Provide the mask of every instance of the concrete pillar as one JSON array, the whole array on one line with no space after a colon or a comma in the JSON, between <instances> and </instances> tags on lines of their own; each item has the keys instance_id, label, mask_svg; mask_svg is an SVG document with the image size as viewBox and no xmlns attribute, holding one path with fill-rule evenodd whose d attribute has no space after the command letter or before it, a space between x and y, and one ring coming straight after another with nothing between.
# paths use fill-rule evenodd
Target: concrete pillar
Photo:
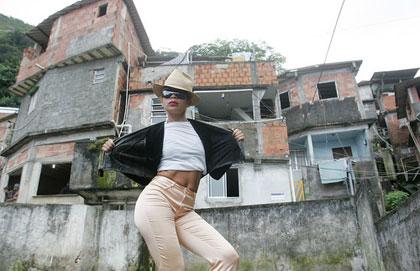
<instances>
[{"instance_id":1,"label":"concrete pillar","mask_svg":"<svg viewBox=\"0 0 420 271\"><path fill-rule=\"evenodd\" d=\"M34 162L36 163L33 163L32 170L29 179L28 192L27 197L27 201L25 202L30 202L32 198L32 197L37 195L37 191L38 189L41 172L42 167L42 163L38 162Z\"/></svg>"},{"instance_id":2,"label":"concrete pillar","mask_svg":"<svg viewBox=\"0 0 420 271\"><path fill-rule=\"evenodd\" d=\"M264 146L262 130L263 125L260 121L256 123L257 135L257 155L254 162L254 166L257 166L256 169L259 169L259 165L261 164L261 160L263 155L263 150ZM262 90L254 90L253 89L252 94L253 112L254 120L257 121L261 120L260 103L261 100L265 93L265 90L261 89Z\"/></svg>"},{"instance_id":3,"label":"concrete pillar","mask_svg":"<svg viewBox=\"0 0 420 271\"><path fill-rule=\"evenodd\" d=\"M280 99L280 95L277 90L276 92L275 101L275 108L276 118L280 118L282 117L282 113Z\"/></svg>"},{"instance_id":4,"label":"concrete pillar","mask_svg":"<svg viewBox=\"0 0 420 271\"><path fill-rule=\"evenodd\" d=\"M8 183L9 177L8 173L7 175L4 169L3 170L1 175L1 179L0 184L1 184L0 189L0 202L4 202L5 200L5 194L4 189L7 185ZM5 161L5 165L7 165L7 158Z\"/></svg>"},{"instance_id":5,"label":"concrete pillar","mask_svg":"<svg viewBox=\"0 0 420 271\"><path fill-rule=\"evenodd\" d=\"M310 165L314 165L315 163L314 153L313 146L312 137L309 133L307 136L307 147L309 158Z\"/></svg>"},{"instance_id":6,"label":"concrete pillar","mask_svg":"<svg viewBox=\"0 0 420 271\"><path fill-rule=\"evenodd\" d=\"M29 189L30 183L30 176L32 169L32 163L25 163L23 166L21 176L19 190L19 194L16 202L19 203L27 203L28 201L29 193L30 187Z\"/></svg>"},{"instance_id":7,"label":"concrete pillar","mask_svg":"<svg viewBox=\"0 0 420 271\"><path fill-rule=\"evenodd\" d=\"M254 120L260 120L261 118L260 103L265 93L265 90L261 89L257 90L253 90L252 92L252 96L253 112Z\"/></svg>"}]
</instances>

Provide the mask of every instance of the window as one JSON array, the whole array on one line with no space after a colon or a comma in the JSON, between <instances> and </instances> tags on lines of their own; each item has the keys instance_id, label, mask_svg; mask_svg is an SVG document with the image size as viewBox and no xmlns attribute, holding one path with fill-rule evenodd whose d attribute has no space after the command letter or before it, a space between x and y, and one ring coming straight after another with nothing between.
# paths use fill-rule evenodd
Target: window
<instances>
[{"instance_id":1,"label":"window","mask_svg":"<svg viewBox=\"0 0 420 271\"><path fill-rule=\"evenodd\" d=\"M238 168L232 168L227 171L225 175L224 174L220 180L216 180L209 176L209 190L208 195L212 198L222 198L239 197L239 185Z\"/></svg>"},{"instance_id":2,"label":"window","mask_svg":"<svg viewBox=\"0 0 420 271\"><path fill-rule=\"evenodd\" d=\"M152 101L152 107L151 120L151 124L153 124L165 121L167 116L166 117L166 113L161 103L159 98L153 98Z\"/></svg>"},{"instance_id":3,"label":"window","mask_svg":"<svg viewBox=\"0 0 420 271\"><path fill-rule=\"evenodd\" d=\"M274 101L271 99L262 99L260 102L260 108L261 118L267 119L268 118L275 118L275 116Z\"/></svg>"},{"instance_id":4,"label":"window","mask_svg":"<svg viewBox=\"0 0 420 271\"><path fill-rule=\"evenodd\" d=\"M106 15L107 9L107 4L102 4L104 5L99 6L98 11L98 17L100 17Z\"/></svg>"},{"instance_id":5,"label":"window","mask_svg":"<svg viewBox=\"0 0 420 271\"><path fill-rule=\"evenodd\" d=\"M36 92L31 96L30 97L30 102L28 112L28 114L32 112L34 110L36 103L38 95L38 91Z\"/></svg>"},{"instance_id":6,"label":"window","mask_svg":"<svg viewBox=\"0 0 420 271\"><path fill-rule=\"evenodd\" d=\"M22 171L22 167L21 169L16 170L9 174L8 184L7 185L4 189L5 195L5 202L12 202L16 201L18 197L20 184Z\"/></svg>"},{"instance_id":7,"label":"window","mask_svg":"<svg viewBox=\"0 0 420 271\"><path fill-rule=\"evenodd\" d=\"M347 157L352 157L352 150L350 146L345 146L347 147L332 148L333 156L334 159L346 158Z\"/></svg>"},{"instance_id":8,"label":"window","mask_svg":"<svg viewBox=\"0 0 420 271\"><path fill-rule=\"evenodd\" d=\"M94 75L93 82L94 84L99 83L101 83L105 81L105 69L103 68L99 68L101 69L95 69L94 71Z\"/></svg>"},{"instance_id":9,"label":"window","mask_svg":"<svg viewBox=\"0 0 420 271\"><path fill-rule=\"evenodd\" d=\"M66 194L70 193L69 187L69 183L71 170L71 163L65 163L61 164L43 164L41 169L41 173L38 188L37 195L47 195L62 194Z\"/></svg>"},{"instance_id":10,"label":"window","mask_svg":"<svg viewBox=\"0 0 420 271\"><path fill-rule=\"evenodd\" d=\"M285 91L287 92L284 92L279 95L280 97L280 103L281 109L285 109L290 107L289 91Z\"/></svg>"},{"instance_id":11,"label":"window","mask_svg":"<svg viewBox=\"0 0 420 271\"><path fill-rule=\"evenodd\" d=\"M319 97L320 100L325 99L333 98L337 98L338 96L335 83L334 81L332 82L321 83L317 84L318 93Z\"/></svg>"}]
</instances>

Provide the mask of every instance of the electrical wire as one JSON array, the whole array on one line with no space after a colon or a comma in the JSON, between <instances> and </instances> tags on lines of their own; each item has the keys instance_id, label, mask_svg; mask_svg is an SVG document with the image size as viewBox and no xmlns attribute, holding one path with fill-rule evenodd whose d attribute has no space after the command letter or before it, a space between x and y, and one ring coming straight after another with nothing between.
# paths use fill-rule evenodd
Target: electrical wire
<instances>
[{"instance_id":1,"label":"electrical wire","mask_svg":"<svg viewBox=\"0 0 420 271\"><path fill-rule=\"evenodd\" d=\"M327 60L328 55L330 50L335 33L341 14L345 1L346 0L343 0L334 26L333 31L331 35L328 47L325 55L323 64L325 64ZM311 100L311 102L313 102L316 94L317 92L317 86L319 83L321 79L323 72L321 69L320 75L317 81L317 84L314 86L315 88L313 96Z\"/></svg>"}]
</instances>

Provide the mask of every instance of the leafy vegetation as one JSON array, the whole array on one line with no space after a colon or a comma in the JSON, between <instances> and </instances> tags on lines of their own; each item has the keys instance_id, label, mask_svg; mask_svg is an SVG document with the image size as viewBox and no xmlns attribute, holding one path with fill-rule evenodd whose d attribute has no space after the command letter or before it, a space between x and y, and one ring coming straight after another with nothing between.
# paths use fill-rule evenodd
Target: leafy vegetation
<instances>
[{"instance_id":1,"label":"leafy vegetation","mask_svg":"<svg viewBox=\"0 0 420 271\"><path fill-rule=\"evenodd\" d=\"M9 92L7 88L15 83L15 79L18 72L23 49L27 47L32 46L33 42L29 38L25 36L23 32L28 30L32 27L17 19L0 14L0 106L14 107L18 107L20 103L19 97Z\"/></svg>"},{"instance_id":2,"label":"leafy vegetation","mask_svg":"<svg viewBox=\"0 0 420 271\"><path fill-rule=\"evenodd\" d=\"M198 56L230 56L234 53L245 52L251 53L253 60L260 60L273 61L276 65L279 72L283 70L282 65L285 61L285 57L279 53L275 52L274 48L270 46L265 42L258 42L258 43L246 40L232 39L234 40L223 40L217 39L216 41L208 43L204 43L192 46L192 51L193 55Z\"/></svg>"},{"instance_id":3,"label":"leafy vegetation","mask_svg":"<svg viewBox=\"0 0 420 271\"><path fill-rule=\"evenodd\" d=\"M385 209L388 211L390 211L394 209L409 197L409 194L405 192L401 191L394 191L387 193L385 196Z\"/></svg>"}]
</instances>

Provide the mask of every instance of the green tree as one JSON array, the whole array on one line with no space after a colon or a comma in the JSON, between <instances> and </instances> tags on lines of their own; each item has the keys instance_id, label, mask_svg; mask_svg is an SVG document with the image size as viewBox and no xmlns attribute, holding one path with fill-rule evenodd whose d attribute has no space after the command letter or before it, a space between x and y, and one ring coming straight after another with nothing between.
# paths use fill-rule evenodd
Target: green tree
<instances>
[{"instance_id":1,"label":"green tree","mask_svg":"<svg viewBox=\"0 0 420 271\"><path fill-rule=\"evenodd\" d=\"M0 36L0 106L18 107L20 103L20 100L18 96L13 94L8 91L8 87L14 84L18 72L23 49L32 45L33 44L22 32L16 31L12 31Z\"/></svg>"},{"instance_id":2,"label":"green tree","mask_svg":"<svg viewBox=\"0 0 420 271\"><path fill-rule=\"evenodd\" d=\"M230 56L234 53L241 52L251 52L253 60L260 60L273 61L276 65L278 73L279 72L283 71L282 65L285 61L285 57L279 53L275 52L274 48L270 46L265 42L253 42L246 40L232 39L234 40L224 40L218 39L213 42L208 43L204 43L192 46L191 51L192 49L193 56Z\"/></svg>"}]
</instances>

